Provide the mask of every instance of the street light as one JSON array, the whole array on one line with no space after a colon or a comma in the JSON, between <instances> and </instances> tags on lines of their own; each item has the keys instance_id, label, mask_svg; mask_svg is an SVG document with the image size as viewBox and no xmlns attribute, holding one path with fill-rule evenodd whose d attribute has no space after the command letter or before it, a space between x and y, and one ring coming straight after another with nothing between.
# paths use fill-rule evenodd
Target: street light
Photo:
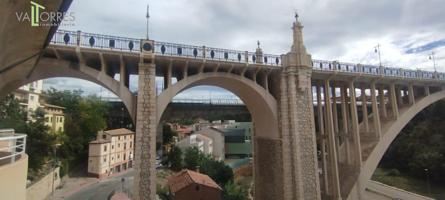
<instances>
[{"instance_id":1,"label":"street light","mask_svg":"<svg viewBox=\"0 0 445 200\"><path fill-rule=\"evenodd\" d=\"M437 72L435 58L435 53L433 52L432 51L430 55L429 53L429 60L432 60L433 61L434 71Z\"/></svg>"},{"instance_id":2,"label":"street light","mask_svg":"<svg viewBox=\"0 0 445 200\"><path fill-rule=\"evenodd\" d=\"M57 164L57 147L61 145L61 144L56 143L53 147L54 159L53 163L52 178L52 199L55 199L55 193L54 186L55 180L55 176L54 172Z\"/></svg>"},{"instance_id":3,"label":"street light","mask_svg":"<svg viewBox=\"0 0 445 200\"><path fill-rule=\"evenodd\" d=\"M378 45L374 47L375 53L378 53L379 63L380 65L378 66L382 67L381 57L380 44L376 44Z\"/></svg>"},{"instance_id":4,"label":"street light","mask_svg":"<svg viewBox=\"0 0 445 200\"><path fill-rule=\"evenodd\" d=\"M424 170L426 174L427 180L427 187L429 196L431 197L431 188L429 179L429 175L428 171L429 171L426 167Z\"/></svg>"}]
</instances>

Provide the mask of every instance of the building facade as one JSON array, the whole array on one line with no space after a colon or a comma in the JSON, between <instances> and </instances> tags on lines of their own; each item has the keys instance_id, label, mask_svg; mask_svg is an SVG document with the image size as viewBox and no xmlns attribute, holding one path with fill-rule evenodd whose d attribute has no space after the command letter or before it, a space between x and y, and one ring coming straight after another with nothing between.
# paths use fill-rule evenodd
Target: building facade
<instances>
[{"instance_id":1,"label":"building facade","mask_svg":"<svg viewBox=\"0 0 445 200\"><path fill-rule=\"evenodd\" d=\"M89 147L88 175L100 178L108 176L112 174L121 172L133 167L134 145L134 132L128 129L120 128L122 129L117 129L99 132L97 136L96 140L90 142Z\"/></svg>"},{"instance_id":2,"label":"building facade","mask_svg":"<svg viewBox=\"0 0 445 200\"><path fill-rule=\"evenodd\" d=\"M60 133L64 132L64 127L65 119L64 112L65 108L63 107L53 105L49 104L43 104L43 108L45 112L45 125L49 127L50 127L50 131L53 133Z\"/></svg>"},{"instance_id":3,"label":"building facade","mask_svg":"<svg viewBox=\"0 0 445 200\"><path fill-rule=\"evenodd\" d=\"M64 132L64 127L65 119L64 112L65 108L58 106L45 103L41 97L43 89L43 80L39 80L25 85L14 91L14 96L19 102L23 109L27 112L27 117L29 121L34 119L33 115L36 110L40 108L45 112L44 119L45 117L45 125L50 127L50 133L59 133Z\"/></svg>"},{"instance_id":4,"label":"building facade","mask_svg":"<svg viewBox=\"0 0 445 200\"><path fill-rule=\"evenodd\" d=\"M223 133L217 129L213 128L210 127L210 128L203 129L195 132L195 134L199 134L207 137L211 139L213 144L213 150L212 154L213 158L217 160L222 161L225 159L225 141Z\"/></svg>"},{"instance_id":5,"label":"building facade","mask_svg":"<svg viewBox=\"0 0 445 200\"><path fill-rule=\"evenodd\" d=\"M193 134L179 141L176 145L177 146L182 149L192 148L195 147L200 151L206 154L212 155L213 153L213 140L210 138L201 134Z\"/></svg>"}]
</instances>

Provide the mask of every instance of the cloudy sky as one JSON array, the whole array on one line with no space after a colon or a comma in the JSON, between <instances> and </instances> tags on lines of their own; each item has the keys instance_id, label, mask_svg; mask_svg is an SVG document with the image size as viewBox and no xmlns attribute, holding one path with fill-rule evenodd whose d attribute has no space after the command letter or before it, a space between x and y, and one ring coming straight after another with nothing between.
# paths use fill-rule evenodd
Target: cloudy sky
<instances>
[{"instance_id":1,"label":"cloudy sky","mask_svg":"<svg viewBox=\"0 0 445 200\"><path fill-rule=\"evenodd\" d=\"M75 26L67 27L62 26L61 29L76 30L87 32L139 38L146 37L146 5L150 4L150 38L159 41L218 47L232 49L254 51L257 39L261 41L261 47L265 53L282 54L289 51L292 40L292 33L290 29L295 11L299 13L300 19L305 27L304 36L306 47L315 59L336 60L347 62L370 64L378 64L378 56L374 51L375 45L380 44L382 65L416 69L433 70L433 62L427 58L434 50L438 71L445 71L445 3L441 0L375 0L371 1L355 0L240 0L170 0L166 1L118 0L74 0L69 11L74 12L76 17ZM71 79L57 78L45 80L45 87L55 87L61 89L81 89L90 94L102 92L103 96L111 94L93 83ZM210 87L198 87L181 95L185 97L192 96L226 96L229 94L223 90Z\"/></svg>"}]
</instances>

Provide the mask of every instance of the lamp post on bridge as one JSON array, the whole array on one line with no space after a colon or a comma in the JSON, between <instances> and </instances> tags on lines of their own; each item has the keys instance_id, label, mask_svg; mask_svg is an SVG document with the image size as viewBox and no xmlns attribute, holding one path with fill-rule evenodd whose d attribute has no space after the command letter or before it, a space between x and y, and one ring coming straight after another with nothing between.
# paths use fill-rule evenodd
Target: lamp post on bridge
<instances>
[{"instance_id":1,"label":"lamp post on bridge","mask_svg":"<svg viewBox=\"0 0 445 200\"><path fill-rule=\"evenodd\" d=\"M379 62L379 66L382 67L381 57L380 44L376 44L378 45L374 47L375 49L374 48L375 53L378 53Z\"/></svg>"},{"instance_id":2,"label":"lamp post on bridge","mask_svg":"<svg viewBox=\"0 0 445 200\"><path fill-rule=\"evenodd\" d=\"M432 51L430 55L429 53L429 60L432 60L433 62L434 72L437 72L435 58L435 53L433 52Z\"/></svg>"}]
</instances>

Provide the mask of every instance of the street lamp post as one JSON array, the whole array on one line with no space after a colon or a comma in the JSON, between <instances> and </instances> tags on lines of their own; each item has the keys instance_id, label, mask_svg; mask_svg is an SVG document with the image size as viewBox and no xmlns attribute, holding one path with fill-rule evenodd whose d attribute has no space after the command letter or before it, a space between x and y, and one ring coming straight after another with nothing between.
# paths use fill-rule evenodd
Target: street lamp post
<instances>
[{"instance_id":1,"label":"street lamp post","mask_svg":"<svg viewBox=\"0 0 445 200\"><path fill-rule=\"evenodd\" d=\"M381 57L380 44L379 44L373 48L375 48L375 53L378 53L379 62L379 66L382 67Z\"/></svg>"},{"instance_id":2,"label":"street lamp post","mask_svg":"<svg viewBox=\"0 0 445 200\"><path fill-rule=\"evenodd\" d=\"M427 187L429 196L431 197L431 188L429 178L429 172L428 174L429 171L426 167L424 170L426 174L427 180Z\"/></svg>"},{"instance_id":3,"label":"street lamp post","mask_svg":"<svg viewBox=\"0 0 445 200\"><path fill-rule=\"evenodd\" d=\"M57 162L57 147L61 145L59 144L55 144L53 148L54 158L52 169L52 199L55 199L55 191L54 187L55 181L55 176L54 172L56 168Z\"/></svg>"},{"instance_id":4,"label":"street lamp post","mask_svg":"<svg viewBox=\"0 0 445 200\"><path fill-rule=\"evenodd\" d=\"M429 53L429 60L432 60L433 62L434 71L437 72L435 58L435 53L433 52L432 51L430 55Z\"/></svg>"}]
</instances>

